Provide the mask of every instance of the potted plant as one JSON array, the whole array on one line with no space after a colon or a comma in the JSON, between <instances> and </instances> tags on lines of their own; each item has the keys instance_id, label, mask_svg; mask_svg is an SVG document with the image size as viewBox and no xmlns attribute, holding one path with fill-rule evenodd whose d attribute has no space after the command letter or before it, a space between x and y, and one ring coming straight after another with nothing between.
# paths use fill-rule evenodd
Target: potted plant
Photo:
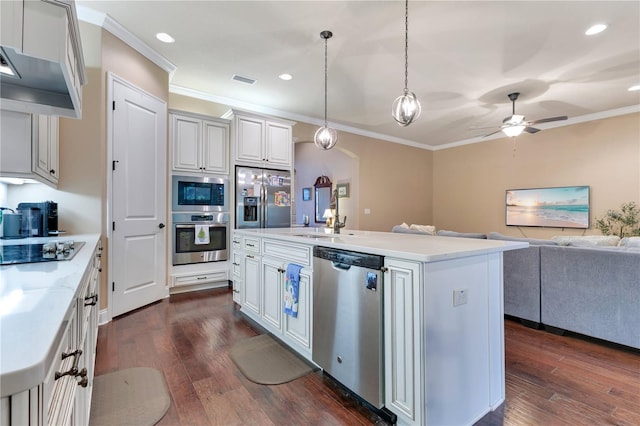
<instances>
[{"instance_id":1,"label":"potted plant","mask_svg":"<svg viewBox=\"0 0 640 426\"><path fill-rule=\"evenodd\" d=\"M616 235L621 238L633 236L640 236L640 207L634 202L622 203L620 210L608 210L604 216L600 218L596 218L593 226L601 231L603 235Z\"/></svg>"}]
</instances>

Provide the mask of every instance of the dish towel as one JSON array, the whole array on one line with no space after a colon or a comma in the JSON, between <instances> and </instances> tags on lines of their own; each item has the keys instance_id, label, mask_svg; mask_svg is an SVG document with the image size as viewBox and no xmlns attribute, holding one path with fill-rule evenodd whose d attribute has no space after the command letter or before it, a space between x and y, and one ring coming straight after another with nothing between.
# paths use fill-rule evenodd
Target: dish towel
<instances>
[{"instance_id":1,"label":"dish towel","mask_svg":"<svg viewBox=\"0 0 640 426\"><path fill-rule=\"evenodd\" d=\"M195 225L195 237L194 244L197 245L201 245L208 244L210 243L209 232L209 226L207 225Z\"/></svg>"},{"instance_id":2,"label":"dish towel","mask_svg":"<svg viewBox=\"0 0 640 426\"><path fill-rule=\"evenodd\" d=\"M294 264L289 264L287 267L284 288L284 313L294 318L296 318L298 314L299 282L300 278L300 271L302 266Z\"/></svg>"}]
</instances>

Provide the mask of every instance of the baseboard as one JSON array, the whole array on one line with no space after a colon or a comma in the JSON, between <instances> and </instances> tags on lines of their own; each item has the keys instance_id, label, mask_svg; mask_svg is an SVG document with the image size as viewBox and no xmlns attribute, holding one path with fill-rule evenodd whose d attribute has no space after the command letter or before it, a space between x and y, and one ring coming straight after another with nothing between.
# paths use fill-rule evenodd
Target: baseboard
<instances>
[{"instance_id":1,"label":"baseboard","mask_svg":"<svg viewBox=\"0 0 640 426\"><path fill-rule=\"evenodd\" d=\"M104 309L99 311L98 321L98 325L102 325L107 323L111 321L111 319L109 316L108 309Z\"/></svg>"}]
</instances>

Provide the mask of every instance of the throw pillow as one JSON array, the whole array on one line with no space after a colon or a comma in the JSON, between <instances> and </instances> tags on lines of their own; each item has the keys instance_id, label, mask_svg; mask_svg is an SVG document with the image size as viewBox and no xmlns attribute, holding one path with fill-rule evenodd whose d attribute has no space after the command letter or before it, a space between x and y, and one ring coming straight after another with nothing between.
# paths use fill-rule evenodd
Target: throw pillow
<instances>
[{"instance_id":1,"label":"throw pillow","mask_svg":"<svg viewBox=\"0 0 640 426\"><path fill-rule=\"evenodd\" d=\"M435 226L429 225L423 225L411 224L410 229L419 231L426 234L434 235L435 233Z\"/></svg>"},{"instance_id":2,"label":"throw pillow","mask_svg":"<svg viewBox=\"0 0 640 426\"><path fill-rule=\"evenodd\" d=\"M513 241L520 242L526 242L532 245L559 245L555 241L549 240L526 238L513 237L501 234L497 232L492 232L488 234L488 239L499 240Z\"/></svg>"},{"instance_id":3,"label":"throw pillow","mask_svg":"<svg viewBox=\"0 0 640 426\"><path fill-rule=\"evenodd\" d=\"M488 237L484 234L480 233L463 233L452 231L445 230L441 230L437 232L438 237L439 236L455 237L468 238L485 239Z\"/></svg>"},{"instance_id":4,"label":"throw pillow","mask_svg":"<svg viewBox=\"0 0 640 426\"><path fill-rule=\"evenodd\" d=\"M564 246L584 247L603 246L617 246L620 240L620 238L616 236L555 236L551 238L559 245Z\"/></svg>"}]
</instances>

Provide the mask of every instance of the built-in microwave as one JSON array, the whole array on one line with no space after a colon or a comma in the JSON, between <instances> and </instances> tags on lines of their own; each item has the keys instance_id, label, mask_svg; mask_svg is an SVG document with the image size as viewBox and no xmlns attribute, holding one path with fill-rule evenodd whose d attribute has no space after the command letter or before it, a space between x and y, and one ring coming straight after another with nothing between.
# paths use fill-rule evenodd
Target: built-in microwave
<instances>
[{"instance_id":1,"label":"built-in microwave","mask_svg":"<svg viewBox=\"0 0 640 426\"><path fill-rule=\"evenodd\" d=\"M183 211L196 212L228 212L229 187L228 183L228 179L220 177L201 177L172 175L172 210L175 212Z\"/></svg>"}]
</instances>

